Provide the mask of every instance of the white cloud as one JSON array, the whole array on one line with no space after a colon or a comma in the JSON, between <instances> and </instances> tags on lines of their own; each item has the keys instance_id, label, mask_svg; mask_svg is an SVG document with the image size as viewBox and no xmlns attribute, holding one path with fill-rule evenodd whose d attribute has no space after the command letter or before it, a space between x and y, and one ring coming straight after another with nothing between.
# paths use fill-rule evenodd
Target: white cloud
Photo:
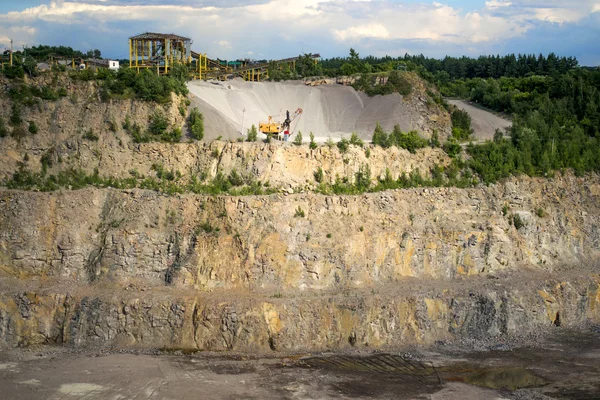
<instances>
[{"instance_id":1,"label":"white cloud","mask_svg":"<svg viewBox=\"0 0 600 400\"><path fill-rule=\"evenodd\" d=\"M511 1L505 0L490 0L492 1L487 1L486 0L485 5L487 9L494 9L511 6L513 4Z\"/></svg>"},{"instance_id":2,"label":"white cloud","mask_svg":"<svg viewBox=\"0 0 600 400\"><path fill-rule=\"evenodd\" d=\"M337 40L344 41L350 39L372 38L381 39L385 39L390 37L389 33L385 26L381 24L370 24L368 25L361 25L341 30L336 29L332 29L332 33L333 33Z\"/></svg>"},{"instance_id":3,"label":"white cloud","mask_svg":"<svg viewBox=\"0 0 600 400\"><path fill-rule=\"evenodd\" d=\"M162 1L86 0L58 0L20 11L0 15L0 44L7 44L7 39L11 37L19 44L37 44L45 41L50 29L57 37L64 32L64 40L77 47L77 43L94 43L107 36L111 43L123 43L123 50L113 50L122 54L126 53L126 37L145 31L170 31L194 38L194 49L228 59L246 53L249 47L259 54L264 53L267 57L293 54L303 51L324 52L326 48L338 47L376 41L387 43L404 40L424 40L430 42L480 47L525 35L537 23L574 23L600 10L600 0L487 0L483 8L466 12L448 5L442 0L429 3L398 2L393 0L364 1L348 0L238 0L234 2L213 0L169 0L169 4L156 4Z\"/></svg>"}]
</instances>

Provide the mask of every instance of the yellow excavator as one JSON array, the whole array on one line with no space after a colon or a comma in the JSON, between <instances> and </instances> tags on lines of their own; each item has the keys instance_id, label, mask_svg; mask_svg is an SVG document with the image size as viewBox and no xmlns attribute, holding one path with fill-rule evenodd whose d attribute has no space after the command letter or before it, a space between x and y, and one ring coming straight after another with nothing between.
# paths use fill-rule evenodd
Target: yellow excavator
<instances>
[{"instance_id":1,"label":"yellow excavator","mask_svg":"<svg viewBox=\"0 0 600 400\"><path fill-rule=\"evenodd\" d=\"M290 115L290 111L286 111L286 119L282 122L277 122L273 120L272 116L269 116L267 122L259 122L259 131L264 134L271 135L280 137L285 131L289 131L289 135L293 134L294 129L291 128L291 124L297 118L302 115L303 111L300 107L294 113ZM297 126L297 121L295 126Z\"/></svg>"}]
</instances>

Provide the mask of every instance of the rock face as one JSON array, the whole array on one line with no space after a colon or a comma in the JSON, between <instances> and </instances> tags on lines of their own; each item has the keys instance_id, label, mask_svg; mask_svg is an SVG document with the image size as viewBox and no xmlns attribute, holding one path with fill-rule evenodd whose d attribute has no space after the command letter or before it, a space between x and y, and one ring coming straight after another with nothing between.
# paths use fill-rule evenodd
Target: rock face
<instances>
[{"instance_id":1,"label":"rock face","mask_svg":"<svg viewBox=\"0 0 600 400\"><path fill-rule=\"evenodd\" d=\"M8 125L10 135L0 138L0 181L21 169L57 174L71 168L106 177L155 177L158 169L167 169L178 183L208 181L220 173L228 175L233 172L278 189L278 195L234 197L185 194L172 196L144 190L87 189L46 193L0 189L0 347L39 344L256 351L321 351L354 347L362 349L398 348L411 344L430 344L439 340L496 338L600 322L600 177L578 178L566 173L551 180L524 178L472 189L433 188L392 191L354 196L314 195L315 172L322 167L324 183L346 178L350 183L359 169L369 166L373 182L389 172L393 178L416 171L427 176L434 167L452 162L440 149L423 149L413 154L403 150L352 146L346 153L322 145L316 149L279 143L135 143L122 126L126 119L146 129L149 115L158 109L167 116L171 127L184 126L184 99L174 96L170 105L159 105L126 100L102 102L96 84L63 82L68 96L56 101L40 101L23 108L22 121L35 121L40 131L35 135ZM425 114L427 102L417 96L426 89L422 86L406 99L408 105ZM7 98L0 98L0 116L7 122L12 108ZM49 85L50 74L31 84ZM448 123L446 113L438 123Z\"/></svg>"},{"instance_id":2,"label":"rock face","mask_svg":"<svg viewBox=\"0 0 600 400\"><path fill-rule=\"evenodd\" d=\"M521 334L555 326L571 326L600 321L600 278L596 267L600 250L600 180L595 175L584 179L567 175L552 179L514 179L502 184L474 189L431 188L384 192L357 196L330 196L306 194L241 197L166 196L143 190L120 191L92 189L46 193L3 190L0 197L0 341L10 346L43 343L192 348L212 350L281 351L323 350L347 347L383 348L458 338L482 338L504 334ZM524 224L518 230L510 221L517 215Z\"/></svg>"}]
</instances>

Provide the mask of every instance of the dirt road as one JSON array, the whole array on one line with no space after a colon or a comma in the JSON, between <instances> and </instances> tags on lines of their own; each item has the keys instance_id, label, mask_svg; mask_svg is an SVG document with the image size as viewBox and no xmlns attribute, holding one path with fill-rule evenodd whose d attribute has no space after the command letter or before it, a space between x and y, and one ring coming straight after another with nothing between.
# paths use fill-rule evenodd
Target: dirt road
<instances>
[{"instance_id":1,"label":"dirt road","mask_svg":"<svg viewBox=\"0 0 600 400\"><path fill-rule=\"evenodd\" d=\"M472 125L474 132L475 139L488 140L492 140L496 129L499 129L503 132L512 125L511 121L495 114L470 104L463 100L448 99L447 102L469 113L472 119Z\"/></svg>"},{"instance_id":2,"label":"dirt road","mask_svg":"<svg viewBox=\"0 0 600 400\"><path fill-rule=\"evenodd\" d=\"M311 399L478 399L487 400L512 399L529 400L552 399L596 399L600 397L599 333L592 330L585 333L562 331L534 347L528 346L512 351L498 343L497 350L477 351L461 349L461 345L442 345L426 351L413 349L406 352L362 354L332 354L304 357L277 355L271 358L239 355L197 353L193 355L174 354L148 355L97 353L71 353L51 348L0 351L0 386L2 399Z\"/></svg>"}]
</instances>

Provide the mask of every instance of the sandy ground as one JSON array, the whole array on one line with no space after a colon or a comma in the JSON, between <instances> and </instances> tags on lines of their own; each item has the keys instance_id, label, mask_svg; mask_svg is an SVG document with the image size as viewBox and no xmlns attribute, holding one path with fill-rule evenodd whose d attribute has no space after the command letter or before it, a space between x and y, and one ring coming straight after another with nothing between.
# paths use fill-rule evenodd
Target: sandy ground
<instances>
[{"instance_id":1,"label":"sandy ground","mask_svg":"<svg viewBox=\"0 0 600 400\"><path fill-rule=\"evenodd\" d=\"M302 108L304 112L292 125L294 132L301 131L306 141L311 131L317 137L317 141L324 142L329 137L335 138L348 137L354 131L366 140L371 138L376 122L380 122L384 129L391 131L395 124L399 124L403 130L407 131L413 128L412 124L419 116L403 101L400 95L377 96L370 98L363 93L357 92L351 87L337 85L307 86L299 82L248 82L236 80L224 82L210 82L194 81L187 85L193 97L192 103L204 114L207 140L219 137L236 139L253 124L257 125L272 116L274 120L284 121L286 109L292 113L298 108Z\"/></svg>"},{"instance_id":2,"label":"sandy ground","mask_svg":"<svg viewBox=\"0 0 600 400\"><path fill-rule=\"evenodd\" d=\"M0 386L2 399L294 399L491 399L541 400L554 399L600 399L600 333L592 329L585 332L561 331L533 347L479 351L468 350L459 344L439 345L432 349L410 349L406 352L361 354L330 354L310 356L289 356L257 357L229 354L131 354L70 352L53 348L0 351Z\"/></svg>"},{"instance_id":3,"label":"sandy ground","mask_svg":"<svg viewBox=\"0 0 600 400\"><path fill-rule=\"evenodd\" d=\"M461 100L448 99L447 102L463 110L468 112L472 119L472 126L474 130L474 135L476 139L488 140L492 140L496 130L499 129L503 132L512 125L511 121L501 117L495 114L472 105L465 101Z\"/></svg>"}]
</instances>

